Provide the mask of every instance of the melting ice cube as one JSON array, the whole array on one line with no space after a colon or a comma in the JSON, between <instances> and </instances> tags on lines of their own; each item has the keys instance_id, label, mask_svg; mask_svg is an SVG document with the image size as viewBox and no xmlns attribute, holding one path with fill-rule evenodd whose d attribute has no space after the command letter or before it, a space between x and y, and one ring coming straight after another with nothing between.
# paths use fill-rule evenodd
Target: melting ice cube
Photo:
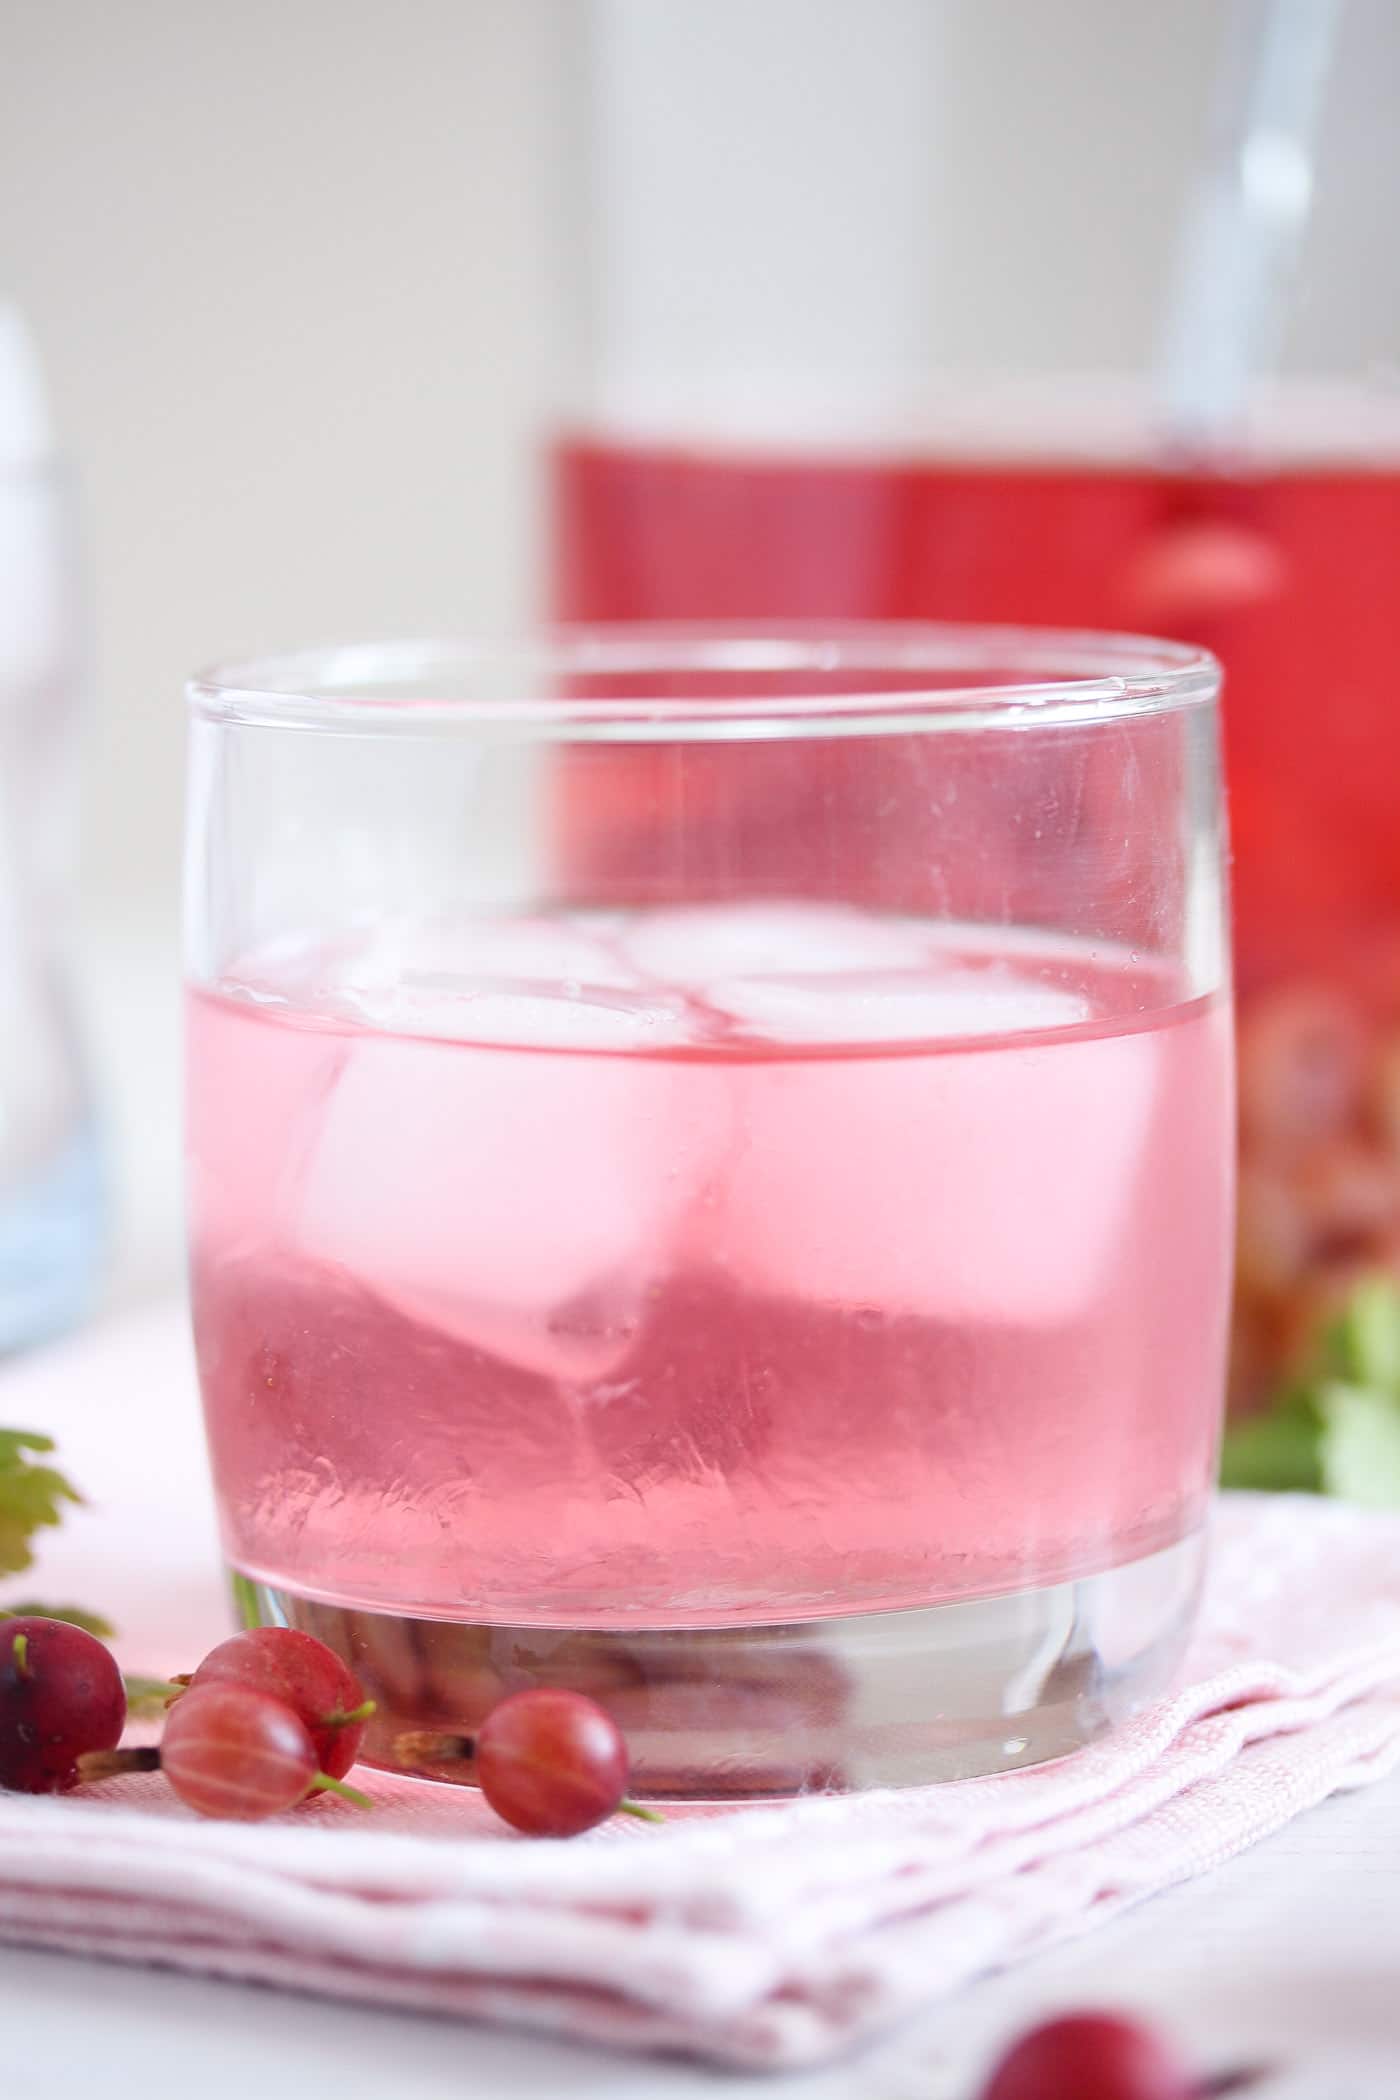
<instances>
[{"instance_id":1,"label":"melting ice cube","mask_svg":"<svg viewBox=\"0 0 1400 2100\"><path fill-rule=\"evenodd\" d=\"M366 1033L352 1044L329 1096L294 1201L293 1231L309 1256L342 1266L401 1311L518 1365L567 1379L600 1377L627 1353L652 1278L664 1269L681 1216L722 1150L723 1098L717 1088L689 1085L678 1099L679 1066L662 1059L610 1054L685 1039L685 1020L651 1005L494 990L461 999L450 1041Z\"/></svg>"},{"instance_id":2,"label":"melting ice cube","mask_svg":"<svg viewBox=\"0 0 1400 2100\"><path fill-rule=\"evenodd\" d=\"M646 981L694 991L714 982L737 977L911 968L927 964L929 939L916 922L872 915L855 908L795 901L770 901L750 904L714 904L653 910L634 919L619 941L619 951Z\"/></svg>"},{"instance_id":3,"label":"melting ice cube","mask_svg":"<svg viewBox=\"0 0 1400 2100\"><path fill-rule=\"evenodd\" d=\"M1112 1246L1125 1221L1158 1082L1158 1045L1150 1032L1115 1036L1033 1036L1086 1018L1086 1006L1072 994L1001 974L954 970L924 985L766 982L716 990L743 1032L784 1044L900 1041L941 1045L928 1055L800 1059L753 1067L725 1194L724 1255L736 1275L781 1295L956 1321L1051 1322L1068 1318L1098 1290Z\"/></svg>"},{"instance_id":4,"label":"melting ice cube","mask_svg":"<svg viewBox=\"0 0 1400 2100\"><path fill-rule=\"evenodd\" d=\"M838 978L813 975L733 979L706 987L706 1001L747 1037L782 1045L937 1043L1037 1029L1061 1028L1090 1018L1089 1002L1071 991L1034 985L998 969L946 968L933 977L926 962L919 974L911 970L847 972Z\"/></svg>"}]
</instances>

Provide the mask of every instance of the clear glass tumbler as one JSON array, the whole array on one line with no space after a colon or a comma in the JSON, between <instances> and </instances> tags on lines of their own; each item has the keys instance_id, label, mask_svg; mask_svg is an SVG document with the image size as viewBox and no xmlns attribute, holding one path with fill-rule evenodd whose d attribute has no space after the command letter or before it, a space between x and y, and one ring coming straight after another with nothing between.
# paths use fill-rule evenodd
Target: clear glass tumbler
<instances>
[{"instance_id":1,"label":"clear glass tumbler","mask_svg":"<svg viewBox=\"0 0 1400 2100\"><path fill-rule=\"evenodd\" d=\"M1232 1077L1214 661L1172 645L1117 637L927 626L566 629L520 644L352 647L228 668L193 683L189 873L189 1135L194 1322L225 1549L245 1616L307 1627L345 1653L379 1704L368 1754L387 1764L402 1730L470 1730L507 1690L561 1682L599 1698L627 1731L639 1795L731 1797L956 1777L1059 1755L1111 1725L1167 1682L1194 1612L1221 1407L1231 1250Z\"/></svg>"}]
</instances>

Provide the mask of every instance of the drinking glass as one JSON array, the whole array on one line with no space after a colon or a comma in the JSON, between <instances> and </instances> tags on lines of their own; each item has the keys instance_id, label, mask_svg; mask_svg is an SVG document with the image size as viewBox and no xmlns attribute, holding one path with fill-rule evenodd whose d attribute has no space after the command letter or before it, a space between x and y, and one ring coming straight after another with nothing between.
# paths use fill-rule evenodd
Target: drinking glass
<instances>
[{"instance_id":1,"label":"drinking glass","mask_svg":"<svg viewBox=\"0 0 1400 2100\"><path fill-rule=\"evenodd\" d=\"M354 646L231 667L193 682L188 883L190 1208L195 1339L226 1553L245 1618L306 1628L342 1652L378 1703L367 1754L388 1765L403 1731L472 1729L509 1690L562 1683L600 1700L627 1732L637 1794L721 1798L954 1778L1058 1755L1109 1727L1168 1682L1195 1607L1221 1408L1231 1248L1232 1074L1214 660L1169 643L1046 631L863 626L566 628L518 643Z\"/></svg>"}]
</instances>

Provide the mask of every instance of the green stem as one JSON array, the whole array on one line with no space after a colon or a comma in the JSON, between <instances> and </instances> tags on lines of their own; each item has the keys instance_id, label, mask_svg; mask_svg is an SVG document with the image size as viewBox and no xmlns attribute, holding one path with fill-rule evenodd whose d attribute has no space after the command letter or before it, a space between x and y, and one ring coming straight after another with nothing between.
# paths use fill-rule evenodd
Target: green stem
<instances>
[{"instance_id":1,"label":"green stem","mask_svg":"<svg viewBox=\"0 0 1400 2100\"><path fill-rule=\"evenodd\" d=\"M667 1818L661 1813L625 1798L619 1805L618 1812L649 1823L662 1824Z\"/></svg>"},{"instance_id":2,"label":"green stem","mask_svg":"<svg viewBox=\"0 0 1400 2100\"><path fill-rule=\"evenodd\" d=\"M361 1705L352 1710L337 1709L322 1718L317 1725L321 1727L337 1729L366 1722L377 1712L377 1701L367 1698Z\"/></svg>"},{"instance_id":3,"label":"green stem","mask_svg":"<svg viewBox=\"0 0 1400 2100\"><path fill-rule=\"evenodd\" d=\"M32 1678L33 1672L28 1653L29 1642L27 1633L19 1633L14 1636L11 1652L17 1674L24 1681Z\"/></svg>"},{"instance_id":4,"label":"green stem","mask_svg":"<svg viewBox=\"0 0 1400 2100\"><path fill-rule=\"evenodd\" d=\"M322 1771L312 1780L309 1793L332 1793L362 1810L372 1810L374 1805L371 1799L365 1794Z\"/></svg>"}]
</instances>

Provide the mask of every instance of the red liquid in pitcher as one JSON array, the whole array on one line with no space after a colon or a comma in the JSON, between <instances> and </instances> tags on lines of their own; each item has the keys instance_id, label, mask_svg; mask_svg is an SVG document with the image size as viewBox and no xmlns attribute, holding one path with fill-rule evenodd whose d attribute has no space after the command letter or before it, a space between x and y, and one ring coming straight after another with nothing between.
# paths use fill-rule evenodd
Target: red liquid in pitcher
<instances>
[{"instance_id":1,"label":"red liquid in pitcher","mask_svg":"<svg viewBox=\"0 0 1400 2100\"><path fill-rule=\"evenodd\" d=\"M1237 952L1244 988L1282 969L1331 968L1348 941L1396 918L1400 896L1400 825L1395 821L1393 776L1400 763L1400 596L1391 583L1400 554L1400 465L1262 466L1230 476L1179 474L1150 463L789 456L582 439L559 447L555 461L556 606L563 617L587 619L935 618L1159 633L1201 642L1223 654Z\"/></svg>"}]
</instances>

